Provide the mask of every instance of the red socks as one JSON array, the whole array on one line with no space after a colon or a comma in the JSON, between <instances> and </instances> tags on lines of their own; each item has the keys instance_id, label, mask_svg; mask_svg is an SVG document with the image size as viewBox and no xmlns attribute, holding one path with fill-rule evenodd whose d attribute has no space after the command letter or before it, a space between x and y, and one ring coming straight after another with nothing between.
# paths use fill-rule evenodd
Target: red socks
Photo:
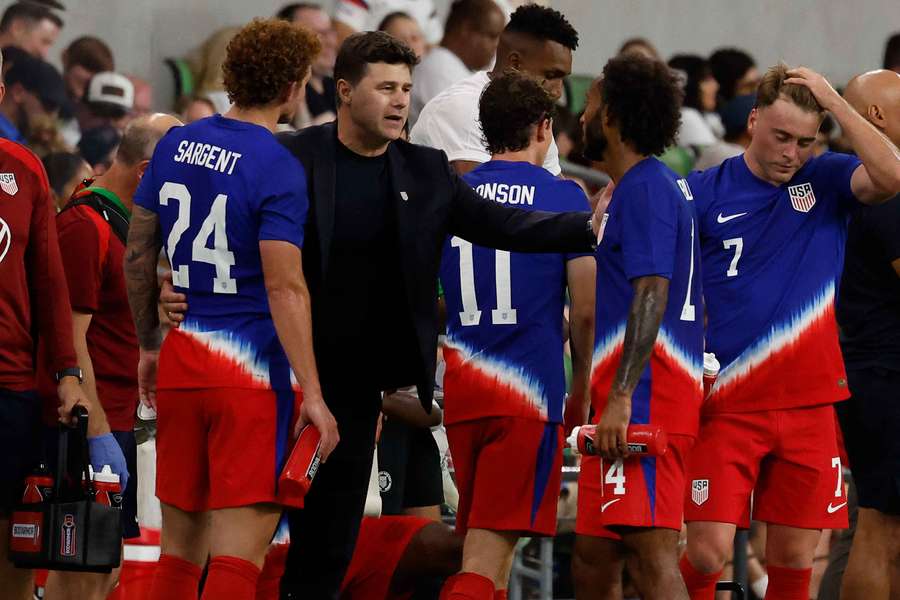
<instances>
[{"instance_id":1,"label":"red socks","mask_svg":"<svg viewBox=\"0 0 900 600\"><path fill-rule=\"evenodd\" d=\"M808 600L808 595L812 569L795 569L776 566L769 564L767 568L769 583L765 598L769 600Z\"/></svg>"},{"instance_id":2,"label":"red socks","mask_svg":"<svg viewBox=\"0 0 900 600\"><path fill-rule=\"evenodd\" d=\"M679 565L683 579L691 600L715 600L716 585L721 575L722 571L707 574L699 571L692 565L686 555L683 555Z\"/></svg>"},{"instance_id":3,"label":"red socks","mask_svg":"<svg viewBox=\"0 0 900 600\"><path fill-rule=\"evenodd\" d=\"M156 568L148 600L197 600L199 583L202 571L200 567L186 560L172 555L162 554Z\"/></svg>"},{"instance_id":4,"label":"red socks","mask_svg":"<svg viewBox=\"0 0 900 600\"><path fill-rule=\"evenodd\" d=\"M507 591L508 590L505 589L501 590L496 590L494 594L494 600L507 600Z\"/></svg>"},{"instance_id":5,"label":"red socks","mask_svg":"<svg viewBox=\"0 0 900 600\"><path fill-rule=\"evenodd\" d=\"M490 579L474 573L462 572L447 579L440 593L439 600L495 600L495 592L493 583ZM505 590L504 595L500 598L505 598Z\"/></svg>"},{"instance_id":6,"label":"red socks","mask_svg":"<svg viewBox=\"0 0 900 600\"><path fill-rule=\"evenodd\" d=\"M214 556L210 562L202 599L207 600L225 599L234 600L254 600L256 596L256 586L260 573L260 569L250 562L233 556Z\"/></svg>"}]
</instances>

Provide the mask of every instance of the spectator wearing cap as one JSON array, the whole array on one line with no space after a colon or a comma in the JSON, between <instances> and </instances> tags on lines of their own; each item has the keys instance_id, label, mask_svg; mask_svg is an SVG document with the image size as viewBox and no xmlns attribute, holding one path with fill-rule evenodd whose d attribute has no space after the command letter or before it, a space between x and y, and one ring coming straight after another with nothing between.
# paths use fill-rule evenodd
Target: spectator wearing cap
<instances>
[{"instance_id":1,"label":"spectator wearing cap","mask_svg":"<svg viewBox=\"0 0 900 600\"><path fill-rule=\"evenodd\" d=\"M17 2L8 6L0 19L0 47L15 46L42 60L46 59L63 26L63 20L44 4L33 2Z\"/></svg>"},{"instance_id":2,"label":"spectator wearing cap","mask_svg":"<svg viewBox=\"0 0 900 600\"><path fill-rule=\"evenodd\" d=\"M0 105L0 137L23 143L30 137L32 123L36 121L56 117L61 106L65 105L67 101L64 84L61 75L52 65L32 56L23 50L12 46L3 49L4 62L9 65L5 75L6 93Z\"/></svg>"},{"instance_id":3,"label":"spectator wearing cap","mask_svg":"<svg viewBox=\"0 0 900 600\"><path fill-rule=\"evenodd\" d=\"M83 133L99 127L112 126L119 130L123 129L134 106L135 89L133 84L126 76L113 72L102 72L94 75L90 81L84 100L76 114L80 129Z\"/></svg>"},{"instance_id":4,"label":"spectator wearing cap","mask_svg":"<svg viewBox=\"0 0 900 600\"><path fill-rule=\"evenodd\" d=\"M723 140L707 147L703 150L694 166L698 170L704 170L717 166L727 159L742 154L751 141L747 125L750 113L755 105L756 97L753 93L736 97L724 105L719 112L725 132Z\"/></svg>"}]
</instances>

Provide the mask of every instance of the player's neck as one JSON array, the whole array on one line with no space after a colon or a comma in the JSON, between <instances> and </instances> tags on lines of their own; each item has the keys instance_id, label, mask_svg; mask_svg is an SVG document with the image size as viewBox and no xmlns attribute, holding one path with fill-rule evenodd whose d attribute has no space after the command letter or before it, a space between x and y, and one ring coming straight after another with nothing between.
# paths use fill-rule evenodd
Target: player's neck
<instances>
[{"instance_id":1,"label":"player's neck","mask_svg":"<svg viewBox=\"0 0 900 600\"><path fill-rule=\"evenodd\" d=\"M372 157L381 155L387 151L390 141L378 136L371 135L363 128L354 123L352 117L346 107L342 106L338 108L337 129L337 136L340 143L353 152L362 156Z\"/></svg>"},{"instance_id":2,"label":"player's neck","mask_svg":"<svg viewBox=\"0 0 900 600\"><path fill-rule=\"evenodd\" d=\"M281 110L280 106L251 107L246 108L235 105L224 115L226 118L258 125L265 128L274 133L276 130Z\"/></svg>"},{"instance_id":3,"label":"player's neck","mask_svg":"<svg viewBox=\"0 0 900 600\"><path fill-rule=\"evenodd\" d=\"M754 176L763 181L777 187L781 185L783 182L770 179L760 164L755 158L749 147L743 154L743 159L748 169Z\"/></svg>"},{"instance_id":4,"label":"player's neck","mask_svg":"<svg viewBox=\"0 0 900 600\"><path fill-rule=\"evenodd\" d=\"M618 148L613 149L611 144L604 161L605 170L610 177L614 182L618 183L629 170L648 156L639 154L623 143Z\"/></svg>"},{"instance_id":5,"label":"player's neck","mask_svg":"<svg viewBox=\"0 0 900 600\"><path fill-rule=\"evenodd\" d=\"M541 154L541 150L532 145L522 150L498 153L492 155L491 160L496 160L514 162L525 162L537 166L542 166L546 153Z\"/></svg>"}]
</instances>

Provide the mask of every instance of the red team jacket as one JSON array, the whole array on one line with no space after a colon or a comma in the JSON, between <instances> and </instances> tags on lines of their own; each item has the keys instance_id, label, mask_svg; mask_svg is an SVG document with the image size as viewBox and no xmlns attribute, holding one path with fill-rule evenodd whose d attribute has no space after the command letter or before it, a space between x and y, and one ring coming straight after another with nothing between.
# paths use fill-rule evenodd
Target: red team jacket
<instances>
[{"instance_id":1,"label":"red team jacket","mask_svg":"<svg viewBox=\"0 0 900 600\"><path fill-rule=\"evenodd\" d=\"M36 334L45 347L51 372L75 366L76 360L72 340L72 327L66 282L57 239L53 203L50 196L47 176L39 159L22 145L0 138L0 387L16 391L35 389Z\"/></svg>"}]
</instances>

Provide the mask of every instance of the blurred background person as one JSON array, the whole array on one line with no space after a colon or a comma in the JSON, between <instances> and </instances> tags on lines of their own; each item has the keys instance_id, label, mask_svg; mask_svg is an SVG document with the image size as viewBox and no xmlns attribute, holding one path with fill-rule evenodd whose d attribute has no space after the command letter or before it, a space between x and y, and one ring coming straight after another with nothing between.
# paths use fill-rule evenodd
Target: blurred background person
<instances>
[{"instance_id":1,"label":"blurred background person","mask_svg":"<svg viewBox=\"0 0 900 600\"><path fill-rule=\"evenodd\" d=\"M691 149L698 154L698 149L714 144L725 132L719 117L715 112L719 85L713 75L708 61L698 55L678 54L669 59L668 65L682 76L684 99L681 111L681 123L676 141L677 146Z\"/></svg>"},{"instance_id":2,"label":"blurred background person","mask_svg":"<svg viewBox=\"0 0 900 600\"><path fill-rule=\"evenodd\" d=\"M106 125L85 131L78 144L78 151L91 167L95 176L103 175L110 168L121 138L120 130L112 126Z\"/></svg>"},{"instance_id":3,"label":"blurred background person","mask_svg":"<svg viewBox=\"0 0 900 600\"><path fill-rule=\"evenodd\" d=\"M617 54L637 53L653 60L660 60L660 56L654 45L646 39L641 37L634 37L625 41L620 48Z\"/></svg>"},{"instance_id":4,"label":"blurred background person","mask_svg":"<svg viewBox=\"0 0 900 600\"><path fill-rule=\"evenodd\" d=\"M389 14L395 12L404 12L417 21L428 45L435 45L440 42L443 32L443 25L433 0L334 0L334 23L338 45L342 44L345 38L356 32L378 29L377 25Z\"/></svg>"},{"instance_id":5,"label":"blurred background person","mask_svg":"<svg viewBox=\"0 0 900 600\"><path fill-rule=\"evenodd\" d=\"M883 62L883 69L891 70L900 73L900 32L891 35L886 43Z\"/></svg>"},{"instance_id":6,"label":"blurred background person","mask_svg":"<svg viewBox=\"0 0 900 600\"><path fill-rule=\"evenodd\" d=\"M182 121L187 124L216 114L216 107L210 99L201 95L196 95L187 99L183 104L184 108L180 112L182 116Z\"/></svg>"},{"instance_id":7,"label":"blurred background person","mask_svg":"<svg viewBox=\"0 0 900 600\"><path fill-rule=\"evenodd\" d=\"M61 124L60 131L67 145L74 148L80 139L81 130L76 116L78 112L86 110L83 104L91 79L100 72L114 71L115 63L111 48L102 40L93 36L81 36L69 44L62 52L63 78L70 103L60 113Z\"/></svg>"},{"instance_id":8,"label":"blurred background person","mask_svg":"<svg viewBox=\"0 0 900 600\"><path fill-rule=\"evenodd\" d=\"M134 108L135 92L134 86L128 78L118 73L112 72L101 72L92 77L82 103L76 115L81 133L94 129L108 126L123 130Z\"/></svg>"},{"instance_id":9,"label":"blurred background person","mask_svg":"<svg viewBox=\"0 0 900 600\"><path fill-rule=\"evenodd\" d=\"M305 124L317 124L331 121L336 117L335 86L333 73L337 50L337 38L331 18L323 8L316 4L303 2L290 4L282 8L277 14L277 18L305 27L317 35L322 47L321 51L313 62L311 76L305 91Z\"/></svg>"},{"instance_id":10,"label":"blurred background person","mask_svg":"<svg viewBox=\"0 0 900 600\"><path fill-rule=\"evenodd\" d=\"M436 95L475 72L486 69L492 64L505 23L504 14L493 0L455 0L445 23L444 35L439 46L432 49L415 69L413 75L413 88L411 97L409 123L414 125L423 107Z\"/></svg>"},{"instance_id":11,"label":"blurred background person","mask_svg":"<svg viewBox=\"0 0 900 600\"><path fill-rule=\"evenodd\" d=\"M724 105L719 114L724 128L724 138L702 149L694 168L698 170L703 170L720 165L725 159L742 154L750 142L751 138L747 127L749 116L756 102L756 96L751 94L736 97Z\"/></svg>"},{"instance_id":12,"label":"blurred background person","mask_svg":"<svg viewBox=\"0 0 900 600\"><path fill-rule=\"evenodd\" d=\"M744 51L736 48L724 48L713 52L709 59L711 70L713 75L719 84L719 96L721 102L726 102L738 95L755 94L760 80L760 75L754 59Z\"/></svg>"},{"instance_id":13,"label":"blurred background person","mask_svg":"<svg viewBox=\"0 0 900 600\"><path fill-rule=\"evenodd\" d=\"M421 60L428 51L428 46L423 33L417 21L406 13L400 11L391 13L384 18L378 26L378 30L383 31L402 41L407 44L421 61Z\"/></svg>"},{"instance_id":14,"label":"blurred background person","mask_svg":"<svg viewBox=\"0 0 900 600\"><path fill-rule=\"evenodd\" d=\"M93 177L93 170L80 154L69 151L51 153L42 158L42 162L47 173L52 197L57 210L61 209L68 201L75 189L85 180Z\"/></svg>"},{"instance_id":15,"label":"blurred background person","mask_svg":"<svg viewBox=\"0 0 900 600\"><path fill-rule=\"evenodd\" d=\"M0 102L0 137L21 143L28 143L34 130L34 126L44 119L55 119L60 109L67 101L63 79L59 73L52 65L32 56L19 48L9 46L3 49L3 60L6 71L4 76L6 93Z\"/></svg>"},{"instance_id":16,"label":"blurred background person","mask_svg":"<svg viewBox=\"0 0 900 600\"><path fill-rule=\"evenodd\" d=\"M17 2L8 6L0 19L0 48L10 45L18 47L38 58L46 60L63 26L63 20L45 5L35 2Z\"/></svg>"}]
</instances>

